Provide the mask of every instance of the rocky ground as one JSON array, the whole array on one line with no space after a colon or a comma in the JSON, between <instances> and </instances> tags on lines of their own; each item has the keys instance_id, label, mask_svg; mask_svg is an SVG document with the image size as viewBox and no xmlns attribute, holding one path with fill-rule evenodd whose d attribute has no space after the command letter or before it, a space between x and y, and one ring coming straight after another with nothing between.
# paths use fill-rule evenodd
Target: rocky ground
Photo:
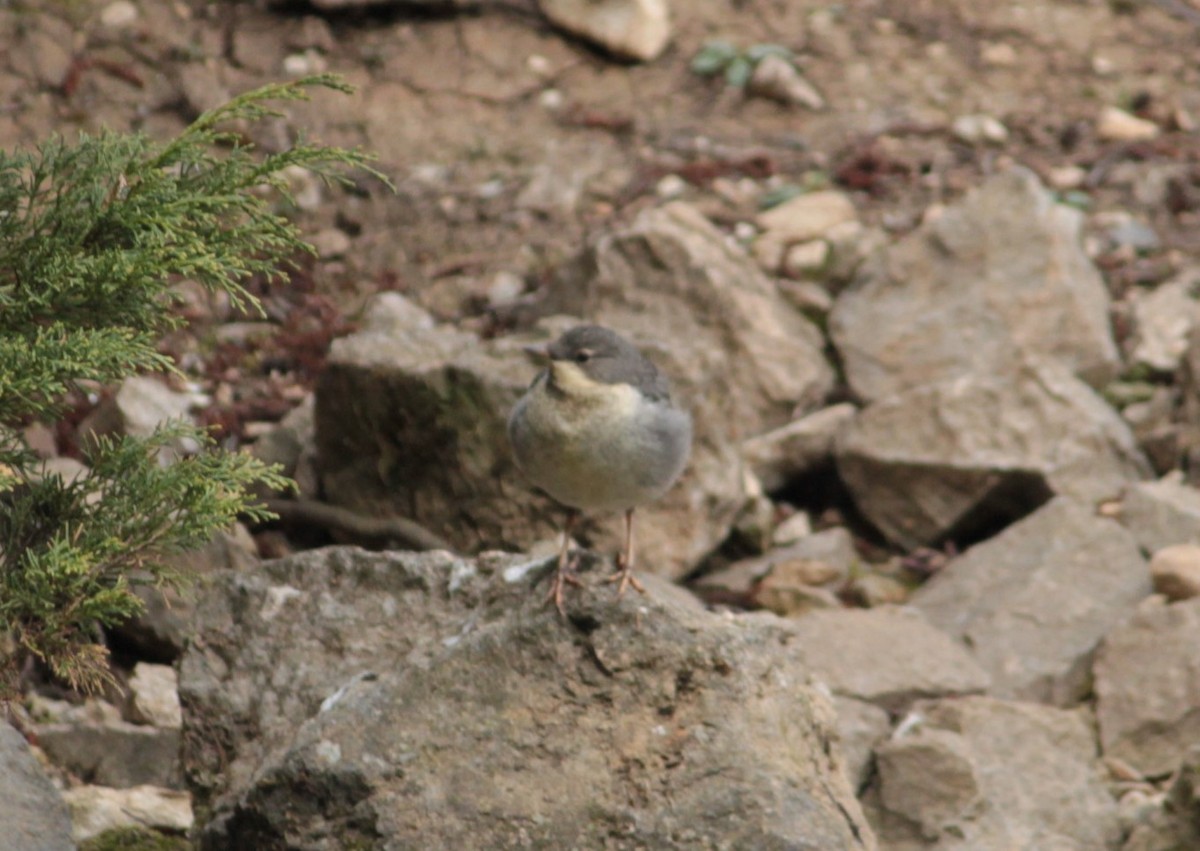
<instances>
[{"instance_id":1,"label":"rocky ground","mask_svg":"<svg viewBox=\"0 0 1200 851\"><path fill-rule=\"evenodd\" d=\"M183 848L820 848L1182 851L1200 846L1200 526L1195 424L1200 413L1200 135L1199 10L1184 0L1144 2L751 2L630 3L629 30L577 3L142 3L0 4L0 145L31 146L54 132L132 128L163 139L232 93L285 77L334 70L359 87L355 96L322 95L256 134L269 150L297 136L372 150L397 191L365 177L343 191L296 174L296 216L319 251L284 288L264 289L267 317L242 316L180 284L193 325L164 342L191 380L173 386L145 377L80 399L70 419L26 434L54 471L86 475L75 455L82 432L144 429L179 412L218 426L226 443L284 463L302 486L276 526L225 535L185 565L205 578L188 598L147 597L147 615L109 637L122 692L85 700L35 676L0 740L0 805L22 848L133 847L130 825ZM582 317L624 330L660 364L697 420L696 452L681 484L641 519L649 595L616 601L596 580L618 540L616 518L589 517L580 539L596 553L564 620L540 605L543 556L553 550L559 512L520 481L504 442L504 416L535 370L522 350Z\"/></svg>"}]
</instances>

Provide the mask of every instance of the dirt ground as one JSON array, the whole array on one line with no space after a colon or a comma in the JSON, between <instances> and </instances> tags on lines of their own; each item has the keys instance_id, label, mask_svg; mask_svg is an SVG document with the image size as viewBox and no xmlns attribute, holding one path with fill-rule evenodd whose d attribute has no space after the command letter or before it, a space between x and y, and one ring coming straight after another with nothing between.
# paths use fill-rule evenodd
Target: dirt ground
<instances>
[{"instance_id":1,"label":"dirt ground","mask_svg":"<svg viewBox=\"0 0 1200 851\"><path fill-rule=\"evenodd\" d=\"M620 62L552 28L525 0L444 11L400 4L322 14L306 3L18 1L0 8L0 146L32 146L52 132L135 129L165 139L205 108L253 86L313 71L339 72L358 88L352 97L324 93L257 137L269 149L295 136L371 150L398 188L395 195L368 178L353 192L334 190L295 214L323 253L288 289L272 291L265 337L239 327L171 343L216 402L208 416L238 441L249 423L276 418L300 397L318 368L327 338L347 328L365 295L383 288L404 291L440 316L490 333L503 330L520 304L536 298L539 280L591 235L611 228L667 194L688 198L728 231L751 218L771 189L833 185L850 192L863 220L898 236L915 226L930 207L953 199L1005 161L1024 162L1088 212L1097 233L1111 211L1125 211L1155 230L1160 245L1096 252L1115 294L1164 280L1197 252L1200 199L1200 9L1183 0L1031 0L1024 2L901 0L837 4L780 0L698 0L675 4L672 42L660 59L641 65ZM719 37L741 48L771 42L792 50L797 67L825 98L823 111L778 104L692 72L689 63L706 42ZM1152 120L1162 132L1148 140L1102 139L1097 118L1112 105ZM1005 138L966 140L952 129L955 119L979 114L1002 122ZM515 284L522 297L497 308L496 288ZM219 325L238 318L208 306L197 315Z\"/></svg>"}]
</instances>

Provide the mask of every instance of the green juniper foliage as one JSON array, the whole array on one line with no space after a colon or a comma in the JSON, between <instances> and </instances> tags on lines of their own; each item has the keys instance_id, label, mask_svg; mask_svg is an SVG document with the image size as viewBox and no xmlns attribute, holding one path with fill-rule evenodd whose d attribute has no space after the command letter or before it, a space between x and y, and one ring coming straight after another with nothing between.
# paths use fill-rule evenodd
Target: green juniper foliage
<instances>
[{"instance_id":1,"label":"green juniper foliage","mask_svg":"<svg viewBox=\"0 0 1200 851\"><path fill-rule=\"evenodd\" d=\"M200 545L242 513L254 521L269 516L250 502L248 489L257 482L283 488L287 480L248 455L217 451L204 431L175 422L149 437L94 441L87 452L90 475L74 482L40 474L38 462L23 444L21 426L34 419L49 420L61 412L64 395L81 381L112 382L142 371L173 371L173 363L155 348L164 333L182 324L171 285L183 278L228 295L236 306L261 312L259 302L244 286L252 275L276 276L289 255L310 249L293 223L274 209L275 198L287 197L285 168L297 165L337 181L345 167L366 168L367 157L355 151L299 143L280 153L259 154L229 127L231 122L252 123L280 115L273 104L305 98L313 86L348 90L336 77L318 76L257 89L205 114L173 141L159 145L143 136L107 132L71 143L55 138L32 152L0 153L0 697L12 691L19 666L32 654L74 687L96 690L106 677L106 652L97 642L97 626L120 622L141 609L133 584L179 582L159 559ZM190 437L203 450L169 465L159 464L159 451Z\"/></svg>"}]
</instances>

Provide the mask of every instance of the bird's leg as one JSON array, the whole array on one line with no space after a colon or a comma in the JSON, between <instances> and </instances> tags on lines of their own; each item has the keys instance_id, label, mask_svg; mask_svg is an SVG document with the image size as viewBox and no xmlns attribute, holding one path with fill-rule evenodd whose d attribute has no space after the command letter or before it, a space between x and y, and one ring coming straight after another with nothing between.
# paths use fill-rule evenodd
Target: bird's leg
<instances>
[{"instance_id":1,"label":"bird's leg","mask_svg":"<svg viewBox=\"0 0 1200 851\"><path fill-rule=\"evenodd\" d=\"M565 618L565 611L563 605L563 588L565 584L580 586L580 581L574 574L573 559L570 554L571 533L580 513L575 509L569 508L565 519L563 537L555 574L548 594L545 600L546 604L553 602L560 615Z\"/></svg>"},{"instance_id":2,"label":"bird's leg","mask_svg":"<svg viewBox=\"0 0 1200 851\"><path fill-rule=\"evenodd\" d=\"M622 597L627 587L631 586L640 593L645 594L645 588L636 578L633 574L634 557L633 538L633 521L634 509L628 509L625 513L625 536L623 549L618 556L617 563L618 571L607 580L611 582L619 582L617 597Z\"/></svg>"}]
</instances>

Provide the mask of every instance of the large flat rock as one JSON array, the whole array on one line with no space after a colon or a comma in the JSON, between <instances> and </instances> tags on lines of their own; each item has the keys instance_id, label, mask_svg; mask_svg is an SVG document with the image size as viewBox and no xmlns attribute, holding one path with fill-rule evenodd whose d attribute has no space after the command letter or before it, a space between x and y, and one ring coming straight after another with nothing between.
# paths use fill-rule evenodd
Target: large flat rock
<instances>
[{"instance_id":1,"label":"large flat rock","mask_svg":"<svg viewBox=\"0 0 1200 851\"><path fill-rule=\"evenodd\" d=\"M546 563L498 554L470 562L443 555L374 554L333 548L267 564L255 575L236 574L216 583L199 607L200 635L182 661L180 686L185 715L185 766L208 822L200 829L201 847L319 847L323 837L387 848L752 848L851 849L876 847L850 789L836 742L834 709L808 680L787 623L777 619L722 617L705 612L690 594L647 576L648 595L617 599L596 558L587 560L583 588L571 588L565 621L542 603L544 584L530 587Z\"/></svg>"},{"instance_id":2,"label":"large flat rock","mask_svg":"<svg viewBox=\"0 0 1200 851\"><path fill-rule=\"evenodd\" d=\"M1109 633L1097 654L1095 669L1098 721L1105 754L1119 758L1148 776L1165 776L1179 768L1182 756L1189 746L1200 741L1200 598L1165 605L1151 602Z\"/></svg>"},{"instance_id":3,"label":"large flat rock","mask_svg":"<svg viewBox=\"0 0 1200 851\"><path fill-rule=\"evenodd\" d=\"M794 621L799 638L796 651L813 675L826 684L834 694L869 702L896 714L918 699L985 692L990 684L990 676L958 641L929 623L921 611L912 608L882 607L873 609L832 609L809 612Z\"/></svg>"},{"instance_id":4,"label":"large flat rock","mask_svg":"<svg viewBox=\"0 0 1200 851\"><path fill-rule=\"evenodd\" d=\"M863 266L856 281L839 298L830 317L830 335L844 363L850 387L862 398L874 401L921 385L969 375L985 375L1034 355L1055 361L1097 388L1116 376L1120 363L1108 320L1109 297L1102 278L1080 245L1081 213L1056 202L1031 171L1013 167L987 181L941 215L897 243L883 248Z\"/></svg>"},{"instance_id":5,"label":"large flat rock","mask_svg":"<svg viewBox=\"0 0 1200 851\"><path fill-rule=\"evenodd\" d=\"M1067 498L1057 498L1028 517L956 558L912 597L911 604L925 613L933 624L966 642L978 662L992 675L992 695L1068 706L1082 699L1090 688L1090 667L1096 645L1152 591L1148 568L1132 536L1116 523Z\"/></svg>"},{"instance_id":6,"label":"large flat rock","mask_svg":"<svg viewBox=\"0 0 1200 851\"><path fill-rule=\"evenodd\" d=\"M1084 710L1068 711L1046 706L978 697L922 703L897 735L876 749L877 781L864 800L883 847L891 851L1012 851L1016 849L1053 849L1057 851L1103 851L1117 848L1121 837L1116 800L1107 792L1098 763L1092 721Z\"/></svg>"},{"instance_id":7,"label":"large flat rock","mask_svg":"<svg viewBox=\"0 0 1200 851\"><path fill-rule=\"evenodd\" d=\"M837 438L837 468L860 509L890 540L907 547L934 544L948 538L972 537L1003 519L1016 519L1037 507L1051 495L1062 494L1091 502L1117 497L1128 484L1148 477L1150 468L1127 425L1090 387L1049 361L1030 361L1006 370L925 384L869 404Z\"/></svg>"}]
</instances>

